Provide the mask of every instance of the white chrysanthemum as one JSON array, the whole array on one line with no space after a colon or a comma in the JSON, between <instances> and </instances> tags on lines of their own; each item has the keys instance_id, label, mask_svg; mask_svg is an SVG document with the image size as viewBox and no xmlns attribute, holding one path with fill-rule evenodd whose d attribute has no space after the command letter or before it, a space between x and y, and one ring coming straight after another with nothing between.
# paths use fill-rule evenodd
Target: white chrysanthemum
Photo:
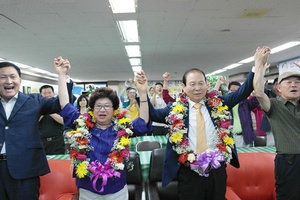
<instances>
[{"instance_id":1,"label":"white chrysanthemum","mask_svg":"<svg viewBox=\"0 0 300 200\"><path fill-rule=\"evenodd\" d=\"M124 164L122 163L115 163L115 165L114 165L116 170L123 170L124 168Z\"/></svg>"},{"instance_id":2,"label":"white chrysanthemum","mask_svg":"<svg viewBox=\"0 0 300 200\"><path fill-rule=\"evenodd\" d=\"M78 147L80 150L88 148L87 147L87 145L79 145Z\"/></svg>"},{"instance_id":3,"label":"white chrysanthemum","mask_svg":"<svg viewBox=\"0 0 300 200\"><path fill-rule=\"evenodd\" d=\"M133 131L131 129L127 128L125 130L128 135L129 133L130 137L133 133Z\"/></svg>"},{"instance_id":4,"label":"white chrysanthemum","mask_svg":"<svg viewBox=\"0 0 300 200\"><path fill-rule=\"evenodd\" d=\"M82 119L78 119L77 122L79 126L85 126L85 121Z\"/></svg>"},{"instance_id":5,"label":"white chrysanthemum","mask_svg":"<svg viewBox=\"0 0 300 200\"><path fill-rule=\"evenodd\" d=\"M82 137L83 136L81 132L77 132L79 133L76 133L72 136L75 138Z\"/></svg>"},{"instance_id":6,"label":"white chrysanthemum","mask_svg":"<svg viewBox=\"0 0 300 200\"><path fill-rule=\"evenodd\" d=\"M121 145L118 144L116 148L119 150L121 150L125 149L125 147Z\"/></svg>"},{"instance_id":7,"label":"white chrysanthemum","mask_svg":"<svg viewBox=\"0 0 300 200\"><path fill-rule=\"evenodd\" d=\"M229 146L226 146L226 148L227 152L231 154L232 150Z\"/></svg>"},{"instance_id":8,"label":"white chrysanthemum","mask_svg":"<svg viewBox=\"0 0 300 200\"><path fill-rule=\"evenodd\" d=\"M194 153L189 153L188 156L187 160L192 163L192 161L193 163L196 158Z\"/></svg>"},{"instance_id":9,"label":"white chrysanthemum","mask_svg":"<svg viewBox=\"0 0 300 200\"><path fill-rule=\"evenodd\" d=\"M183 119L184 115L183 114L179 114L176 116L180 119Z\"/></svg>"}]
</instances>

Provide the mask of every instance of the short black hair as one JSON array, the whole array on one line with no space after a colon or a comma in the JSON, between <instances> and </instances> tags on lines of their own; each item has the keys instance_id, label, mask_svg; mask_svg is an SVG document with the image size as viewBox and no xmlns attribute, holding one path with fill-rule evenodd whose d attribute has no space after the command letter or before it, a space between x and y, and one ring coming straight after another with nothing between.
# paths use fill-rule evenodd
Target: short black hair
<instances>
[{"instance_id":1,"label":"short black hair","mask_svg":"<svg viewBox=\"0 0 300 200\"><path fill-rule=\"evenodd\" d=\"M127 87L126 90L126 91L133 90L137 91L136 88L131 87Z\"/></svg>"},{"instance_id":2,"label":"short black hair","mask_svg":"<svg viewBox=\"0 0 300 200\"><path fill-rule=\"evenodd\" d=\"M185 86L186 84L186 80L187 82L186 78L189 73L194 72L198 72L202 73L205 79L205 82L207 80L204 72L201 70L197 68L192 68L188 70L184 73L182 80L182 82Z\"/></svg>"},{"instance_id":3,"label":"short black hair","mask_svg":"<svg viewBox=\"0 0 300 200\"><path fill-rule=\"evenodd\" d=\"M10 62L0 62L0 69L6 67L14 67L16 70L19 76L20 78L21 76L21 72L20 68L16 65Z\"/></svg>"},{"instance_id":4,"label":"short black hair","mask_svg":"<svg viewBox=\"0 0 300 200\"><path fill-rule=\"evenodd\" d=\"M231 86L234 85L239 86L240 88L241 85L242 84L237 81L231 81L228 86L228 90L230 90Z\"/></svg>"},{"instance_id":5,"label":"short black hair","mask_svg":"<svg viewBox=\"0 0 300 200\"><path fill-rule=\"evenodd\" d=\"M53 86L49 85L44 85L40 87L39 92L42 93L42 90L47 88L51 88L52 92L54 92L54 90Z\"/></svg>"},{"instance_id":6,"label":"short black hair","mask_svg":"<svg viewBox=\"0 0 300 200\"><path fill-rule=\"evenodd\" d=\"M88 96L85 94L83 94L79 96L77 100L77 107L79 111L80 109L80 107L79 102L83 100L81 99L86 99L87 104L86 107L88 107L89 103Z\"/></svg>"},{"instance_id":7,"label":"short black hair","mask_svg":"<svg viewBox=\"0 0 300 200\"><path fill-rule=\"evenodd\" d=\"M163 84L159 82L158 82L154 84L156 85L154 86L158 85L161 85L163 88Z\"/></svg>"}]
</instances>

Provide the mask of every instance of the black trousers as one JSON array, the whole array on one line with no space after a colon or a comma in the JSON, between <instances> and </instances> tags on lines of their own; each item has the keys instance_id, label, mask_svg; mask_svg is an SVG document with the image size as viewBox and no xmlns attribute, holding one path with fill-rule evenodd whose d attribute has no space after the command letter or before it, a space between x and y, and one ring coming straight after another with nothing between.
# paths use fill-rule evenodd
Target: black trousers
<instances>
[{"instance_id":1,"label":"black trousers","mask_svg":"<svg viewBox=\"0 0 300 200\"><path fill-rule=\"evenodd\" d=\"M0 160L0 200L38 200L39 196L40 181L40 177L36 177L24 179L14 179L10 174L7 165L7 161Z\"/></svg>"},{"instance_id":2,"label":"black trousers","mask_svg":"<svg viewBox=\"0 0 300 200\"><path fill-rule=\"evenodd\" d=\"M277 200L299 200L300 198L300 190L299 192L300 186L300 154L277 154L275 158L275 177L276 181L275 185L276 187L276 194Z\"/></svg>"},{"instance_id":3,"label":"black trousers","mask_svg":"<svg viewBox=\"0 0 300 200\"><path fill-rule=\"evenodd\" d=\"M178 173L178 185L179 199L182 200L225 200L227 174L226 171L226 166L223 162L220 168L211 170L208 177L200 176L189 168L182 165Z\"/></svg>"}]
</instances>

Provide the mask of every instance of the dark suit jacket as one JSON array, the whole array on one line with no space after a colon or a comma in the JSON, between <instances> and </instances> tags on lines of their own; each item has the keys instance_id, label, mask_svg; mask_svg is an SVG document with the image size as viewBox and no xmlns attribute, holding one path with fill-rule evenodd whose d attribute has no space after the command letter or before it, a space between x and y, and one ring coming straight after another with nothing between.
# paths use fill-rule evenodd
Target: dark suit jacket
<instances>
[{"instance_id":1,"label":"dark suit jacket","mask_svg":"<svg viewBox=\"0 0 300 200\"><path fill-rule=\"evenodd\" d=\"M29 94L27 95L19 92L18 97L10 116L8 120L7 120L4 108L0 102L0 134L4 134L5 140L7 160L7 166L12 177L16 179L21 179L40 176L50 172L47 160L40 137L38 122L41 115L44 115L53 113L57 113L61 110L58 98L44 98L39 94ZM69 96L71 92L72 83L68 84Z\"/></svg>"},{"instance_id":2,"label":"dark suit jacket","mask_svg":"<svg viewBox=\"0 0 300 200\"><path fill-rule=\"evenodd\" d=\"M180 166L178 162L178 155L172 148L172 144L168 141L166 149L166 154L165 154L163 174L162 181L163 186L165 186L173 180L176 176ZM240 88L235 92L229 94L220 98L224 100L225 105L229 106L229 110L233 108L237 104L241 101L245 99L250 95L253 90L253 86L252 81L253 81L254 73L250 72L247 78ZM166 107L162 109L155 109L149 102L149 107L150 117L152 121L160 122L165 123L165 119L168 115L171 109L171 103ZM239 168L239 163L235 146L232 150L233 154L233 158L230 163L232 166ZM185 125L187 128L189 123L188 120L189 118L188 115L185 119ZM211 109L208 105L206 105L210 114ZM213 123L215 121L212 119Z\"/></svg>"}]
</instances>

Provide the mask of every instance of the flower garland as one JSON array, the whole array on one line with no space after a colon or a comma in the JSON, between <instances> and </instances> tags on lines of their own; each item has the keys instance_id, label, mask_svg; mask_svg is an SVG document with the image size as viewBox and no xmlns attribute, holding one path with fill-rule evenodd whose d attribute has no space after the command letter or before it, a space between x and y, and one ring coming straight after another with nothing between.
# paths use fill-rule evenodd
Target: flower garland
<instances>
[{"instance_id":1,"label":"flower garland","mask_svg":"<svg viewBox=\"0 0 300 200\"><path fill-rule=\"evenodd\" d=\"M88 176L92 182L94 189L99 192L103 192L108 179L115 177L120 177L121 175L120 171L123 170L125 165L124 162L128 162L130 153L129 149L130 141L129 136L131 136L133 132L131 131L132 127L131 119L127 115L127 110L120 111L119 109L114 111L114 115L112 120L114 123L114 130L118 133L110 153L105 163L101 163L97 160L90 162L90 160L86 154L94 149L90 144L90 140L91 136L90 130L95 126L96 121L93 113L91 110L86 113L79 116L75 121L76 129L66 133L66 136L71 145L70 146L70 157L72 160L72 164L75 170L75 173L78 178L83 178ZM101 189L99 191L96 187L96 183L98 179L102 179Z\"/></svg>"},{"instance_id":2,"label":"flower garland","mask_svg":"<svg viewBox=\"0 0 300 200\"><path fill-rule=\"evenodd\" d=\"M216 169L221 166L220 162L224 161L228 164L232 158L232 153L231 149L234 144L233 138L229 135L231 131L232 127L230 122L231 116L228 110L228 106L224 105L221 99L217 95L217 91L212 91L207 93L205 101L211 108L211 115L215 122L216 134L212 137L215 146L206 150L206 151L199 154L194 153L190 146L189 141L187 134L187 129L185 126L184 119L187 115L188 105L188 101L184 94L180 94L178 99L172 105L170 114L166 118L169 128L169 132L168 134L170 143L173 144L173 149L179 156L178 161L186 166L188 166L202 176L209 176L209 171L212 169Z\"/></svg>"}]
</instances>

